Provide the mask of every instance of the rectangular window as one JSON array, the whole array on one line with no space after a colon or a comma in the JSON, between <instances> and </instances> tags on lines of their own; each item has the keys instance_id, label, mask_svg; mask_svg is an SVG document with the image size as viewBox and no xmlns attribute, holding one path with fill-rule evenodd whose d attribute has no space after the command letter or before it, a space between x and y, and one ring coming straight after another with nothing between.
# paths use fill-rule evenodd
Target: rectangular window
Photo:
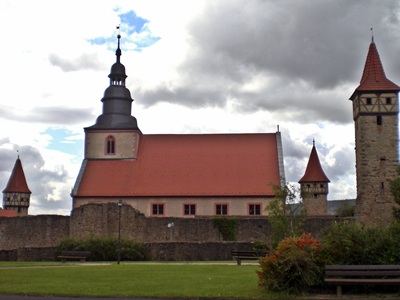
<instances>
[{"instance_id":1,"label":"rectangular window","mask_svg":"<svg viewBox=\"0 0 400 300\"><path fill-rule=\"evenodd\" d=\"M372 98L367 98L366 100L366 104L369 105L373 104L372 103Z\"/></svg>"},{"instance_id":2,"label":"rectangular window","mask_svg":"<svg viewBox=\"0 0 400 300\"><path fill-rule=\"evenodd\" d=\"M388 97L386 99L386 104L391 104L391 99L392 98Z\"/></svg>"},{"instance_id":3,"label":"rectangular window","mask_svg":"<svg viewBox=\"0 0 400 300\"><path fill-rule=\"evenodd\" d=\"M164 204L152 204L152 215L164 215Z\"/></svg>"},{"instance_id":4,"label":"rectangular window","mask_svg":"<svg viewBox=\"0 0 400 300\"><path fill-rule=\"evenodd\" d=\"M226 204L216 204L215 208L216 212L215 214L218 215L227 215L228 213L228 205Z\"/></svg>"},{"instance_id":5,"label":"rectangular window","mask_svg":"<svg viewBox=\"0 0 400 300\"><path fill-rule=\"evenodd\" d=\"M192 215L196 215L196 205L194 204L184 204L184 214L185 216Z\"/></svg>"},{"instance_id":6,"label":"rectangular window","mask_svg":"<svg viewBox=\"0 0 400 300\"><path fill-rule=\"evenodd\" d=\"M249 211L249 215L261 215L261 205L259 204L249 204L248 211Z\"/></svg>"},{"instance_id":7,"label":"rectangular window","mask_svg":"<svg viewBox=\"0 0 400 300\"><path fill-rule=\"evenodd\" d=\"M382 125L383 122L382 117L383 116L377 116L377 125Z\"/></svg>"}]
</instances>

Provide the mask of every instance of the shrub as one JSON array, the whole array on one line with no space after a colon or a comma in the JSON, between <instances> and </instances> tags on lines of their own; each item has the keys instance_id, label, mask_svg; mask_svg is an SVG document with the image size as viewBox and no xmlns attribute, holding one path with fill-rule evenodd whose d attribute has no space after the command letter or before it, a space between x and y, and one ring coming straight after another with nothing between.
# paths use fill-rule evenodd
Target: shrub
<instances>
[{"instance_id":1,"label":"shrub","mask_svg":"<svg viewBox=\"0 0 400 300\"><path fill-rule=\"evenodd\" d=\"M337 222L333 223L330 227L322 231L321 238L323 245L323 254L326 264L387 264L400 263L400 255L398 252L400 245L400 225L397 221L386 227L365 227L358 223L354 223L346 221L341 223Z\"/></svg>"},{"instance_id":2,"label":"shrub","mask_svg":"<svg viewBox=\"0 0 400 300\"><path fill-rule=\"evenodd\" d=\"M319 257L319 253L321 249L320 243L309 234L304 234L300 237L294 238L287 238L279 243L275 251L265 257L260 259L260 264L261 270L257 271L259 279L259 285L271 291L277 291L298 294L312 287L320 286L323 281L323 267Z\"/></svg>"},{"instance_id":3,"label":"shrub","mask_svg":"<svg viewBox=\"0 0 400 300\"><path fill-rule=\"evenodd\" d=\"M104 238L88 237L86 238L77 239L69 238L62 240L57 248L57 254L58 254L65 250L80 251L91 251L91 254L88 260L93 261L112 261L117 260L118 248L118 240L114 238ZM146 260L146 248L144 244L140 244L128 239L120 239L121 256L121 260L128 261L137 261Z\"/></svg>"}]
</instances>

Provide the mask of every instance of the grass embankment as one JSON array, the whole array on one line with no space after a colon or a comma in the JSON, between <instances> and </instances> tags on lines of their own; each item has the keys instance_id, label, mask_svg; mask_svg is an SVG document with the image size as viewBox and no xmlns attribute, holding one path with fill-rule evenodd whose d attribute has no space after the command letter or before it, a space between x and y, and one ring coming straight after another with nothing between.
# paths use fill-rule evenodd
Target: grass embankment
<instances>
[{"instance_id":1,"label":"grass embankment","mask_svg":"<svg viewBox=\"0 0 400 300\"><path fill-rule=\"evenodd\" d=\"M256 272L258 266L241 265L243 266L229 265L203 264L176 264L172 263L162 264L118 264L101 265L89 264L81 265L70 263L63 264L57 263L0 263L0 294L52 295L63 296L116 296L139 297L159 297L198 298L202 297L213 298L223 297L230 298L261 298L266 296L258 287L258 280Z\"/></svg>"}]
</instances>

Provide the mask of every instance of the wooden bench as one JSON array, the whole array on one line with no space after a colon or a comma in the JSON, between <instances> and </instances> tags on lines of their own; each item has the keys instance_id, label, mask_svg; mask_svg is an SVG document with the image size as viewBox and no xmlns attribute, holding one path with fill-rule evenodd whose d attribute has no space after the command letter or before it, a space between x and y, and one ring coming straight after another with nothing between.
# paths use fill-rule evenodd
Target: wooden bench
<instances>
[{"instance_id":1,"label":"wooden bench","mask_svg":"<svg viewBox=\"0 0 400 300\"><path fill-rule=\"evenodd\" d=\"M241 261L242 259L251 260L259 260L259 258L266 255L267 254L263 252L249 251L231 251L231 257L237 260L237 265L241 265Z\"/></svg>"},{"instance_id":2,"label":"wooden bench","mask_svg":"<svg viewBox=\"0 0 400 300\"><path fill-rule=\"evenodd\" d=\"M337 296L342 296L342 285L400 285L400 265L325 265L325 283L336 285L337 289Z\"/></svg>"},{"instance_id":3,"label":"wooden bench","mask_svg":"<svg viewBox=\"0 0 400 300\"><path fill-rule=\"evenodd\" d=\"M58 257L62 262L66 262L67 259L79 259L81 263L82 262L85 262L86 258L90 256L91 252L89 251L62 251L60 255Z\"/></svg>"}]
</instances>

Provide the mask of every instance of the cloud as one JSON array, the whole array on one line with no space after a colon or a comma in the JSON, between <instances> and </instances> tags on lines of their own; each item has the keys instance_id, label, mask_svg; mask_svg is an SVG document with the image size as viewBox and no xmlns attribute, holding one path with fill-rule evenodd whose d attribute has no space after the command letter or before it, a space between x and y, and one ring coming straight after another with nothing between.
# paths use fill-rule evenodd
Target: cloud
<instances>
[{"instance_id":1,"label":"cloud","mask_svg":"<svg viewBox=\"0 0 400 300\"><path fill-rule=\"evenodd\" d=\"M60 67L63 72L69 72L87 70L103 70L104 66L103 65L96 54L92 54L84 53L79 56L79 57L71 59L72 58L63 58L56 54L52 53L48 57L49 62L54 66Z\"/></svg>"}]
</instances>

